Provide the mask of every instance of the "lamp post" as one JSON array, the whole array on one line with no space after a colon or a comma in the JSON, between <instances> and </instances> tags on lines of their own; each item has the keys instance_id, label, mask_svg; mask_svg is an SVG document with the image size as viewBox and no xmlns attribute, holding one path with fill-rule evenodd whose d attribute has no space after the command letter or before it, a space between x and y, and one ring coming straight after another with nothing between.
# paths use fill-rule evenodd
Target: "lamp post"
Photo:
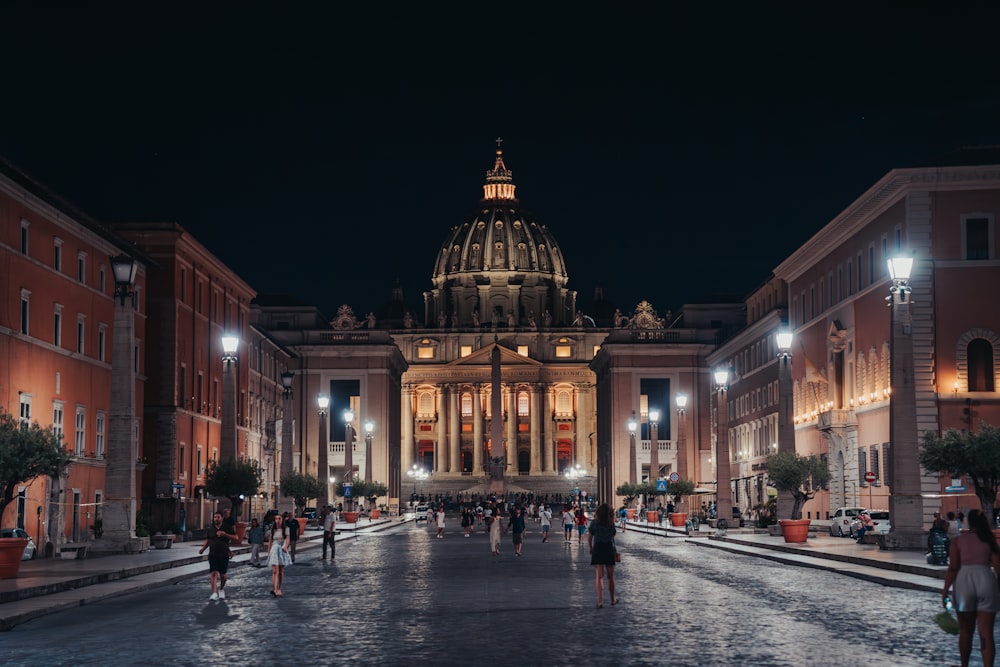
<instances>
[{"instance_id":1,"label":"lamp post","mask_svg":"<svg viewBox=\"0 0 1000 667\"><path fill-rule=\"evenodd\" d=\"M221 458L234 458L238 456L238 449L236 415L236 392L235 367L240 339L234 334L228 333L223 335L221 339L223 350L223 370L222 415L220 453Z\"/></svg>"},{"instance_id":2,"label":"lamp post","mask_svg":"<svg viewBox=\"0 0 1000 667\"><path fill-rule=\"evenodd\" d=\"M291 475L293 470L292 449L293 430L292 425L292 386L295 375L291 372L287 371L282 373L280 377L283 390L282 395L283 402L282 407L281 447L280 462L281 481ZM281 511L290 513L294 511L294 498L282 496L280 500L276 505Z\"/></svg>"},{"instance_id":3,"label":"lamp post","mask_svg":"<svg viewBox=\"0 0 1000 667\"><path fill-rule=\"evenodd\" d=\"M729 442L728 425L728 409L726 393L729 387L729 369L718 369L714 374L717 406L716 447L717 512L717 519L724 519L728 522L732 520L733 501L731 483Z\"/></svg>"},{"instance_id":4,"label":"lamp post","mask_svg":"<svg viewBox=\"0 0 1000 667\"><path fill-rule=\"evenodd\" d=\"M317 402L319 417L318 473L318 477L324 484L324 492L321 498L317 499L318 508L324 508L330 503L329 482L330 475L329 466L329 451L327 418L330 399L326 394L320 393L317 397Z\"/></svg>"},{"instance_id":5,"label":"lamp post","mask_svg":"<svg viewBox=\"0 0 1000 667\"><path fill-rule=\"evenodd\" d=\"M413 464L412 468L407 471L407 476L413 480L413 491L410 503L412 508L415 497L417 494L417 482L422 481L427 479L429 475L427 471L416 464Z\"/></svg>"},{"instance_id":6,"label":"lamp post","mask_svg":"<svg viewBox=\"0 0 1000 667\"><path fill-rule=\"evenodd\" d=\"M579 464L575 464L567 469L564 474L575 485L573 490L577 499L577 506L581 509L583 509L582 500L582 490L579 484L579 480L587 475L586 470L582 468Z\"/></svg>"},{"instance_id":7,"label":"lamp post","mask_svg":"<svg viewBox=\"0 0 1000 667\"><path fill-rule=\"evenodd\" d=\"M889 297L891 330L890 347L890 426L891 492L889 503L892 525L885 539L885 547L891 549L916 549L925 547L926 541L923 525L923 504L921 494L921 473L918 457L916 398L914 373L910 288L909 281L914 262L913 257L898 257L887 260L892 283Z\"/></svg>"},{"instance_id":8,"label":"lamp post","mask_svg":"<svg viewBox=\"0 0 1000 667\"><path fill-rule=\"evenodd\" d=\"M373 477L372 470L372 444L373 434L375 426L374 421L369 419L364 422L365 439L366 443L365 466L365 481L369 483L372 482Z\"/></svg>"},{"instance_id":9,"label":"lamp post","mask_svg":"<svg viewBox=\"0 0 1000 667\"><path fill-rule=\"evenodd\" d=\"M138 455L135 426L136 370L133 355L135 342L134 285L138 264L133 257L124 254L110 258L115 281L114 298L114 318L108 446L106 455L105 494L102 515L103 530L98 550L134 552L148 549L148 538L135 538L136 494L136 464ZM57 503L56 515L49 525L62 526L61 503Z\"/></svg>"},{"instance_id":10,"label":"lamp post","mask_svg":"<svg viewBox=\"0 0 1000 667\"><path fill-rule=\"evenodd\" d=\"M653 484L659 479L660 475L658 455L658 423L660 415L659 410L651 407L648 411L648 420L650 428L650 438L651 442L650 447L649 482Z\"/></svg>"},{"instance_id":11,"label":"lamp post","mask_svg":"<svg viewBox=\"0 0 1000 667\"><path fill-rule=\"evenodd\" d=\"M688 461L689 457L686 447L685 421L688 398L686 394L677 394L675 398L676 410L678 416L677 439L678 445L677 449L678 453L678 474L683 478L697 479L697 477L690 474L689 469L693 469L693 465L689 465Z\"/></svg>"},{"instance_id":12,"label":"lamp post","mask_svg":"<svg viewBox=\"0 0 1000 667\"><path fill-rule=\"evenodd\" d=\"M629 484L636 484L636 470L637 466L636 445L636 432L638 425L637 421L635 417L635 412L633 411L631 419L627 423L627 427L630 439L629 458Z\"/></svg>"},{"instance_id":13,"label":"lamp post","mask_svg":"<svg viewBox=\"0 0 1000 667\"><path fill-rule=\"evenodd\" d=\"M790 330L782 329L776 335L776 342L778 350L779 369L778 388L778 416L776 449L778 453L795 452L794 416L791 348L794 336ZM792 499L788 498L788 494L777 495L777 517L786 518L791 518L792 504Z\"/></svg>"},{"instance_id":14,"label":"lamp post","mask_svg":"<svg viewBox=\"0 0 1000 667\"><path fill-rule=\"evenodd\" d=\"M348 482L353 483L353 449L354 431L353 427L354 415L353 411L348 410L343 413L345 425L345 442L344 463L345 471L343 477L343 482ZM351 498L348 502L348 511L353 510L353 494Z\"/></svg>"}]
</instances>

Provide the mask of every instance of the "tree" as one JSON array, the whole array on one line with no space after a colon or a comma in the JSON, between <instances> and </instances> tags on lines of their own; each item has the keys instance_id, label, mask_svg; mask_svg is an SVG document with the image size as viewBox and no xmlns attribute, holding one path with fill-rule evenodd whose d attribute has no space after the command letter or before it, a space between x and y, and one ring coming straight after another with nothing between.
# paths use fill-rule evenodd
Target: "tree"
<instances>
[{"instance_id":1,"label":"tree","mask_svg":"<svg viewBox=\"0 0 1000 667\"><path fill-rule=\"evenodd\" d=\"M645 485L630 483L626 482L617 487L615 493L620 496L624 497L624 503L626 507L632 504L637 497L642 493L642 487Z\"/></svg>"},{"instance_id":2,"label":"tree","mask_svg":"<svg viewBox=\"0 0 1000 667\"><path fill-rule=\"evenodd\" d=\"M315 476L307 473L302 473L293 471L281 479L280 486L280 491L283 497L293 497L298 516L302 516L308 499L317 498L326 491L324 483Z\"/></svg>"},{"instance_id":3,"label":"tree","mask_svg":"<svg viewBox=\"0 0 1000 667\"><path fill-rule=\"evenodd\" d=\"M231 503L232 516L237 520L240 516L240 511L245 498L257 493L263 481L263 471L258 461L245 458L228 457L222 461L210 461L206 477L206 491L215 496L227 497Z\"/></svg>"},{"instance_id":4,"label":"tree","mask_svg":"<svg viewBox=\"0 0 1000 667\"><path fill-rule=\"evenodd\" d=\"M673 496L677 500L682 496L690 495L694 492L695 486L693 481L685 479L680 479L675 482L668 482L666 493Z\"/></svg>"},{"instance_id":5,"label":"tree","mask_svg":"<svg viewBox=\"0 0 1000 667\"><path fill-rule=\"evenodd\" d=\"M19 419L8 413L0 413L0 518L2 518L4 510L13 500L19 486L41 475L57 477L63 473L71 461L71 457L62 446L61 437L52 427L43 428L36 422L30 425L21 423Z\"/></svg>"},{"instance_id":6,"label":"tree","mask_svg":"<svg viewBox=\"0 0 1000 667\"><path fill-rule=\"evenodd\" d=\"M828 466L824 460L817 455L803 456L795 452L782 452L768 457L767 462L768 477L771 484L780 491L790 493L794 501L790 519L796 520L801 519L803 505L813 498L821 486L829 482L831 476Z\"/></svg>"},{"instance_id":7,"label":"tree","mask_svg":"<svg viewBox=\"0 0 1000 667\"><path fill-rule=\"evenodd\" d=\"M925 470L955 477L966 476L973 485L983 512L989 517L993 517L993 509L1000 486L1000 429L984 423L978 431L970 432L950 428L940 437L933 432L925 433L918 457Z\"/></svg>"}]
</instances>

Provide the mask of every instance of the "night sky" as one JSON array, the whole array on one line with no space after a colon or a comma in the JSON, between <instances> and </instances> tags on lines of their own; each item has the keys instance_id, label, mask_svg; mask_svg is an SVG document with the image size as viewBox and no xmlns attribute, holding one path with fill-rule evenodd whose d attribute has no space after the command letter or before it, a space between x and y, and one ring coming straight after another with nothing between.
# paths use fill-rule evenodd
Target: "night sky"
<instances>
[{"instance_id":1,"label":"night sky","mask_svg":"<svg viewBox=\"0 0 1000 667\"><path fill-rule=\"evenodd\" d=\"M773 268L891 168L926 163L966 145L1000 144L1000 54L995 33L1000 11L993 5L914 10L890 3L781 4L743 3L739 11L718 3L612 3L507 3L404 4L374 3L347 9L344 3L286 3L264 11L264 3L164 4L156 14L142 2L101 11L0 8L4 70L0 100L0 153L99 220L175 220L260 292L291 292L332 316L342 302L361 314L382 308L397 280L415 312L423 315L421 291L429 289L434 260L450 228L465 221L478 203L499 135L522 205L548 226L559 243L584 311L597 286L626 313L645 298L660 312L713 296L743 297L767 278Z\"/></svg>"}]
</instances>

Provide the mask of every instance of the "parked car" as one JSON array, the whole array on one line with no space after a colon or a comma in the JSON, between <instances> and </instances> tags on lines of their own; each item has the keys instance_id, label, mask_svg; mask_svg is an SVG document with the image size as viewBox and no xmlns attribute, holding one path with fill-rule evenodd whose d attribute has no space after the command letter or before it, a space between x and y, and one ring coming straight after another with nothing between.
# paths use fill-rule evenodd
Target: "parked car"
<instances>
[{"instance_id":1,"label":"parked car","mask_svg":"<svg viewBox=\"0 0 1000 667\"><path fill-rule=\"evenodd\" d=\"M317 523L318 519L317 509L314 507L306 507L303 512L302 517L307 519L307 525L314 525Z\"/></svg>"},{"instance_id":2,"label":"parked car","mask_svg":"<svg viewBox=\"0 0 1000 667\"><path fill-rule=\"evenodd\" d=\"M861 507L842 507L837 509L831 518L830 531L831 536L840 537L846 537L851 535L851 521L867 508Z\"/></svg>"},{"instance_id":3,"label":"parked car","mask_svg":"<svg viewBox=\"0 0 1000 667\"><path fill-rule=\"evenodd\" d=\"M881 534L889 533L891 526L888 510L869 510L869 514L875 525L873 532ZM861 527L861 522L859 518L852 519L850 527L850 533L851 537L856 537Z\"/></svg>"},{"instance_id":4,"label":"parked car","mask_svg":"<svg viewBox=\"0 0 1000 667\"><path fill-rule=\"evenodd\" d=\"M35 558L37 554L36 546L32 538L24 529L18 528L8 528L0 530L0 538L25 538L29 541L23 552L21 560L31 560Z\"/></svg>"},{"instance_id":5,"label":"parked car","mask_svg":"<svg viewBox=\"0 0 1000 667\"><path fill-rule=\"evenodd\" d=\"M428 519L428 515L429 509L427 505L418 505L415 510L415 521L423 521Z\"/></svg>"}]
</instances>

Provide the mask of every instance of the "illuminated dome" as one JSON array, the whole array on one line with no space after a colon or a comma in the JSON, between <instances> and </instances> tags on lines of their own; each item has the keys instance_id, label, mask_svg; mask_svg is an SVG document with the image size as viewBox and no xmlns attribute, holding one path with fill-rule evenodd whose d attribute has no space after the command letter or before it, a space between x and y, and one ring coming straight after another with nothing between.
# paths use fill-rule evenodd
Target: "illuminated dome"
<instances>
[{"instance_id":1,"label":"illuminated dome","mask_svg":"<svg viewBox=\"0 0 1000 667\"><path fill-rule=\"evenodd\" d=\"M523 327L565 324L572 320L575 312L575 293L566 289L568 278L562 254L549 230L521 207L516 196L511 171L505 166L499 140L494 167L486 172L486 180L480 205L470 219L451 230L437 257L432 278L434 289L424 294L427 326L442 328L492 326L494 320L506 327L513 317L514 326Z\"/></svg>"}]
</instances>

